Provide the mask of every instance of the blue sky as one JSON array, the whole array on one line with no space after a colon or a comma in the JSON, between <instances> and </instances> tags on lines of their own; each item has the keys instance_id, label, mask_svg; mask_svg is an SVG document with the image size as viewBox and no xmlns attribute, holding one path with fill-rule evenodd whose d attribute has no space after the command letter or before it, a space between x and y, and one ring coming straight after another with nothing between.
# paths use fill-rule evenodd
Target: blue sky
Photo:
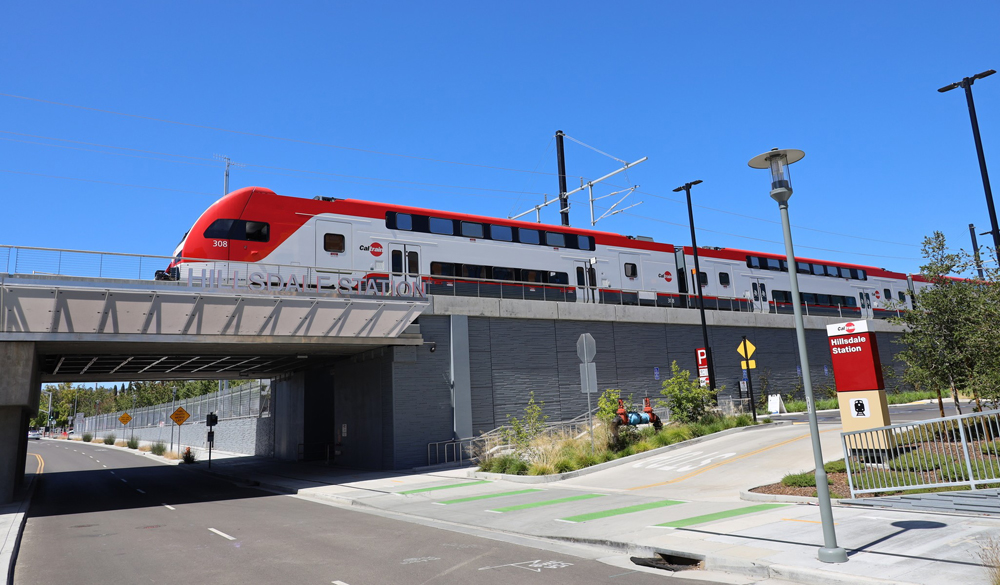
<instances>
[{"instance_id":1,"label":"blue sky","mask_svg":"<svg viewBox=\"0 0 1000 585\"><path fill-rule=\"evenodd\" d=\"M792 167L792 218L797 254L916 272L922 237L940 229L954 246L969 248L968 223L987 231L989 221L963 92L937 93L937 88L1000 64L995 33L1000 7L996 2L927 3L517 2L498 3L190 2L7 3L0 28L0 159L0 181L5 221L1 244L168 255L202 210L222 194L222 154L249 166L232 170L230 188L259 184L286 195L352 197L503 217L525 210L558 192L553 135L557 129L620 160L650 159L612 180L596 194L636 184L642 205L598 223L598 229L688 244L686 208L671 189L693 179L699 244L782 252L778 210L768 195L768 174L747 168L748 159L773 147L803 149L807 157ZM976 103L988 164L1000 158L1000 75L975 84ZM619 162L567 140L567 169L571 186L617 169ZM572 225L587 228L590 214L583 194L574 197ZM543 222L559 223L555 205L543 212Z\"/></svg>"}]
</instances>

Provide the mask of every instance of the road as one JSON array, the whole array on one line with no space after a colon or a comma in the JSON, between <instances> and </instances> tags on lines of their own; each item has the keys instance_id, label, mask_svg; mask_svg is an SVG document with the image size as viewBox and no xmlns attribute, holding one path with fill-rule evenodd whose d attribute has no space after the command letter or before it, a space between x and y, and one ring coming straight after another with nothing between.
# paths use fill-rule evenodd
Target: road
<instances>
[{"instance_id":1,"label":"road","mask_svg":"<svg viewBox=\"0 0 1000 585\"><path fill-rule=\"evenodd\" d=\"M562 545L526 546L516 538L486 531L469 534L401 520L384 514L375 515L237 485L188 466L169 466L130 452L70 441L45 440L29 445L28 472L40 471L14 572L15 585L49 585L55 583L176 583L180 580L213 583L307 583L349 585L494 583L508 585L511 581L553 584L630 583L677 583L690 581L660 570L636 568L621 554L612 561L597 561L611 553Z\"/></svg>"},{"instance_id":2,"label":"road","mask_svg":"<svg viewBox=\"0 0 1000 585\"><path fill-rule=\"evenodd\" d=\"M937 402L926 404L889 405L890 417L893 424L920 421L940 417L940 411ZM840 411L817 412L818 422L822 424L840 424ZM808 422L807 413L790 413L779 415L771 415L772 420L779 421ZM958 414L955 410L953 401L945 399L945 416L953 416ZM962 404L963 414L972 413L971 407L964 400Z\"/></svg>"}]
</instances>

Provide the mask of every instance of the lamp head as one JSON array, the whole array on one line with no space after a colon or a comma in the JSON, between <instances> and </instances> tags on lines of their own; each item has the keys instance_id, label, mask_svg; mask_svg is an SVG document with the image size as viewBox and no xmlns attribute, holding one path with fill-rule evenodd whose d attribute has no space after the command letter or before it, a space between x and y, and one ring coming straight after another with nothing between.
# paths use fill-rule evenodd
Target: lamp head
<instances>
[{"instance_id":1,"label":"lamp head","mask_svg":"<svg viewBox=\"0 0 1000 585\"><path fill-rule=\"evenodd\" d=\"M748 164L751 168L771 170L772 184L771 197L780 203L785 203L792 196L792 190L788 166L804 158L804 151L793 149L775 149L759 155L750 160Z\"/></svg>"}]
</instances>

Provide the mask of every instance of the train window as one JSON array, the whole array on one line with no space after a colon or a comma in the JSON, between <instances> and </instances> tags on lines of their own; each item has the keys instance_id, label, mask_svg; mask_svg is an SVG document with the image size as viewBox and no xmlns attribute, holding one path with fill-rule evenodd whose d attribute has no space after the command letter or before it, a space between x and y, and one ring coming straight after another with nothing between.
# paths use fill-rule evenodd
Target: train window
<instances>
[{"instance_id":1,"label":"train window","mask_svg":"<svg viewBox=\"0 0 1000 585\"><path fill-rule=\"evenodd\" d=\"M494 267L492 271L494 280L508 281L512 281L516 280L516 270L512 268Z\"/></svg>"},{"instance_id":2,"label":"train window","mask_svg":"<svg viewBox=\"0 0 1000 585\"><path fill-rule=\"evenodd\" d=\"M490 225L490 235L491 239L501 241L513 241L513 230L510 226Z\"/></svg>"},{"instance_id":3,"label":"train window","mask_svg":"<svg viewBox=\"0 0 1000 585\"><path fill-rule=\"evenodd\" d=\"M761 301L763 302L767 302L767 291L766 287L764 283L760 283L760 289Z\"/></svg>"},{"instance_id":4,"label":"train window","mask_svg":"<svg viewBox=\"0 0 1000 585\"><path fill-rule=\"evenodd\" d=\"M484 238L484 226L480 223L462 221L461 224L461 231L463 236L473 238Z\"/></svg>"},{"instance_id":5,"label":"train window","mask_svg":"<svg viewBox=\"0 0 1000 585\"><path fill-rule=\"evenodd\" d=\"M398 250L393 250L391 253L391 263L390 270L394 273L402 273L403 269L402 251Z\"/></svg>"},{"instance_id":6,"label":"train window","mask_svg":"<svg viewBox=\"0 0 1000 585\"><path fill-rule=\"evenodd\" d=\"M235 220L231 219L217 219L207 228L203 234L205 238L224 239L228 239L231 227Z\"/></svg>"},{"instance_id":7,"label":"train window","mask_svg":"<svg viewBox=\"0 0 1000 585\"><path fill-rule=\"evenodd\" d=\"M704 272L699 272L698 275L698 280L701 286L704 287L708 285L708 277L706 273Z\"/></svg>"},{"instance_id":8,"label":"train window","mask_svg":"<svg viewBox=\"0 0 1000 585\"><path fill-rule=\"evenodd\" d=\"M730 276L728 272L719 272L719 279L720 285L726 287L730 286L731 282L730 280Z\"/></svg>"},{"instance_id":9,"label":"train window","mask_svg":"<svg viewBox=\"0 0 1000 585\"><path fill-rule=\"evenodd\" d=\"M637 265L633 263L625 263L624 268L625 276L628 278L633 278L637 277Z\"/></svg>"},{"instance_id":10,"label":"train window","mask_svg":"<svg viewBox=\"0 0 1000 585\"><path fill-rule=\"evenodd\" d=\"M821 276L825 274L825 266L818 264L811 264L811 274L815 275L819 275Z\"/></svg>"},{"instance_id":11,"label":"train window","mask_svg":"<svg viewBox=\"0 0 1000 585\"><path fill-rule=\"evenodd\" d=\"M821 305L829 306L833 304L831 297L827 294L816 294L816 304Z\"/></svg>"},{"instance_id":12,"label":"train window","mask_svg":"<svg viewBox=\"0 0 1000 585\"><path fill-rule=\"evenodd\" d=\"M487 279L486 268L478 265L464 264L462 267L462 276L477 279Z\"/></svg>"},{"instance_id":13,"label":"train window","mask_svg":"<svg viewBox=\"0 0 1000 585\"><path fill-rule=\"evenodd\" d=\"M780 271L784 272L788 272L788 267L787 260L781 259L779 261L778 259L780 270Z\"/></svg>"},{"instance_id":14,"label":"train window","mask_svg":"<svg viewBox=\"0 0 1000 585\"><path fill-rule=\"evenodd\" d=\"M752 288L753 300L755 301L759 301L759 293L758 284L755 282L752 283Z\"/></svg>"},{"instance_id":15,"label":"train window","mask_svg":"<svg viewBox=\"0 0 1000 585\"><path fill-rule=\"evenodd\" d=\"M760 263L758 258L754 256L747 256L746 258L747 268L760 268Z\"/></svg>"},{"instance_id":16,"label":"train window","mask_svg":"<svg viewBox=\"0 0 1000 585\"><path fill-rule=\"evenodd\" d=\"M323 243L324 241L324 251L334 253L340 253L345 251L345 236L341 234L336 234L328 233L324 235Z\"/></svg>"},{"instance_id":17,"label":"train window","mask_svg":"<svg viewBox=\"0 0 1000 585\"><path fill-rule=\"evenodd\" d=\"M407 272L412 275L419 274L419 254L415 251L407 251Z\"/></svg>"},{"instance_id":18,"label":"train window","mask_svg":"<svg viewBox=\"0 0 1000 585\"><path fill-rule=\"evenodd\" d=\"M532 283L538 283L543 282L542 274L539 271L533 270L522 269L521 271L522 281Z\"/></svg>"},{"instance_id":19,"label":"train window","mask_svg":"<svg viewBox=\"0 0 1000 585\"><path fill-rule=\"evenodd\" d=\"M396 222L396 229L409 231L413 229L412 215L408 214L397 213L395 218Z\"/></svg>"},{"instance_id":20,"label":"train window","mask_svg":"<svg viewBox=\"0 0 1000 585\"><path fill-rule=\"evenodd\" d=\"M867 280L867 275L865 270L861 269L856 269L857 275L857 279L862 280Z\"/></svg>"},{"instance_id":21,"label":"train window","mask_svg":"<svg viewBox=\"0 0 1000 585\"><path fill-rule=\"evenodd\" d=\"M826 266L826 275L828 276L835 277L839 277L839 268L835 266Z\"/></svg>"},{"instance_id":22,"label":"train window","mask_svg":"<svg viewBox=\"0 0 1000 585\"><path fill-rule=\"evenodd\" d=\"M886 301L891 301L892 299L891 291L889 288L885 288L883 292L884 292L884 297Z\"/></svg>"},{"instance_id":23,"label":"train window","mask_svg":"<svg viewBox=\"0 0 1000 585\"><path fill-rule=\"evenodd\" d=\"M532 244L540 244L540 235L538 230L518 228L518 238L521 243Z\"/></svg>"},{"instance_id":24,"label":"train window","mask_svg":"<svg viewBox=\"0 0 1000 585\"><path fill-rule=\"evenodd\" d=\"M848 307L855 308L857 307L857 303L853 296L846 296L848 297L844 297L844 302L843 304Z\"/></svg>"},{"instance_id":25,"label":"train window","mask_svg":"<svg viewBox=\"0 0 1000 585\"><path fill-rule=\"evenodd\" d=\"M850 278L850 269L845 267L840 267L839 270L839 276L843 278Z\"/></svg>"},{"instance_id":26,"label":"train window","mask_svg":"<svg viewBox=\"0 0 1000 585\"><path fill-rule=\"evenodd\" d=\"M786 303L790 303L790 293L787 291L776 290L772 292L772 299L777 302Z\"/></svg>"},{"instance_id":27,"label":"train window","mask_svg":"<svg viewBox=\"0 0 1000 585\"><path fill-rule=\"evenodd\" d=\"M581 250L594 250L593 238L589 236L579 235L578 238L578 248Z\"/></svg>"},{"instance_id":28,"label":"train window","mask_svg":"<svg viewBox=\"0 0 1000 585\"><path fill-rule=\"evenodd\" d=\"M562 233L552 232L545 232L545 237L546 245L554 247L566 247L566 235Z\"/></svg>"},{"instance_id":29,"label":"train window","mask_svg":"<svg viewBox=\"0 0 1000 585\"><path fill-rule=\"evenodd\" d=\"M903 291L899 291L898 294L898 299L900 303L905 303L906 299L905 294Z\"/></svg>"},{"instance_id":30,"label":"train window","mask_svg":"<svg viewBox=\"0 0 1000 585\"><path fill-rule=\"evenodd\" d=\"M813 305L817 304L816 299L816 295L813 293L802 293L801 296L802 301L804 304Z\"/></svg>"},{"instance_id":31,"label":"train window","mask_svg":"<svg viewBox=\"0 0 1000 585\"><path fill-rule=\"evenodd\" d=\"M582 287L586 285L584 268L581 265L576 268L577 281L577 285Z\"/></svg>"},{"instance_id":32,"label":"train window","mask_svg":"<svg viewBox=\"0 0 1000 585\"><path fill-rule=\"evenodd\" d=\"M454 224L453 220L440 218L430 217L429 220L429 229L431 233L447 235L454 235Z\"/></svg>"},{"instance_id":33,"label":"train window","mask_svg":"<svg viewBox=\"0 0 1000 585\"><path fill-rule=\"evenodd\" d=\"M444 276L455 276L455 271L454 264L450 263L432 262L430 266L431 275Z\"/></svg>"},{"instance_id":34,"label":"train window","mask_svg":"<svg viewBox=\"0 0 1000 585\"><path fill-rule=\"evenodd\" d=\"M797 273L802 274L811 274L811 269L810 264L796 261Z\"/></svg>"},{"instance_id":35,"label":"train window","mask_svg":"<svg viewBox=\"0 0 1000 585\"><path fill-rule=\"evenodd\" d=\"M245 239L250 241L261 242L265 242L269 241L269 224L264 222L248 221L247 220L245 230Z\"/></svg>"},{"instance_id":36,"label":"train window","mask_svg":"<svg viewBox=\"0 0 1000 585\"><path fill-rule=\"evenodd\" d=\"M567 285L569 283L568 273L559 272L548 272L548 283Z\"/></svg>"}]
</instances>

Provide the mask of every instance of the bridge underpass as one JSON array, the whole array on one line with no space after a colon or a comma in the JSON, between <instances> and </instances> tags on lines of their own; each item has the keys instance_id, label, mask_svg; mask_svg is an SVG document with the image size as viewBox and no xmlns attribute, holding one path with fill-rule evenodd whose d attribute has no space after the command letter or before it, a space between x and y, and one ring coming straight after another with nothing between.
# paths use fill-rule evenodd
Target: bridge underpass
<instances>
[{"instance_id":1,"label":"bridge underpass","mask_svg":"<svg viewBox=\"0 0 1000 585\"><path fill-rule=\"evenodd\" d=\"M416 348L425 344L414 321L428 306L427 299L415 297L347 296L310 291L261 292L189 288L179 283L39 276L0 275L0 504L10 500L23 477L29 419L36 413L42 383L54 382L267 378L279 380L275 441L283 455L310 437L332 436L334 397L331 365L339 362L360 363L384 355L388 347ZM354 376L352 391L359 395L381 392L376 378L373 386L362 376Z\"/></svg>"}]
</instances>

